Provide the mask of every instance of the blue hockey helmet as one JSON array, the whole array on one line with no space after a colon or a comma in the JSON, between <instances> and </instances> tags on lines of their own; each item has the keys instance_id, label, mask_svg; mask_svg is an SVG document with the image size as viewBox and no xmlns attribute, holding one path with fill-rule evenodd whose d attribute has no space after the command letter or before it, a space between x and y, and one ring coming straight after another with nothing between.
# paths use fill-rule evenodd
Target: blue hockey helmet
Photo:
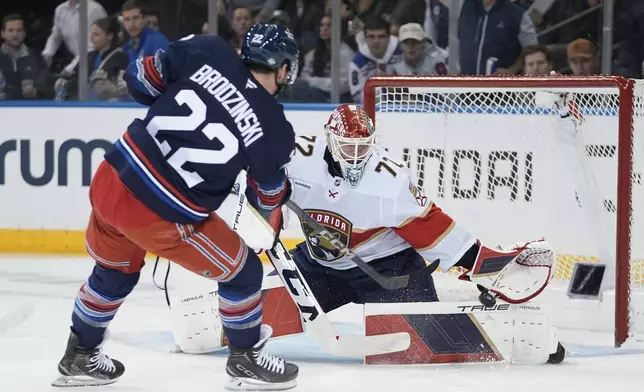
<instances>
[{"instance_id":1,"label":"blue hockey helmet","mask_svg":"<svg viewBox=\"0 0 644 392\"><path fill-rule=\"evenodd\" d=\"M280 25L259 23L251 27L247 33L242 44L240 57L246 63L257 64L271 69L278 70L286 63L288 64L287 84L293 84L297 77L299 65L299 50L294 36L288 29Z\"/></svg>"}]
</instances>

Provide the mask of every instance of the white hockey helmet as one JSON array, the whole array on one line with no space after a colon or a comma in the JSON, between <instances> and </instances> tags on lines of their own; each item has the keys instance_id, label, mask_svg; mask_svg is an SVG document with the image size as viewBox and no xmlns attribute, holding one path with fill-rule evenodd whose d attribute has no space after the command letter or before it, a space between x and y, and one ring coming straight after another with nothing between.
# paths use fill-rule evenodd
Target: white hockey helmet
<instances>
[{"instance_id":1,"label":"white hockey helmet","mask_svg":"<svg viewBox=\"0 0 644 392\"><path fill-rule=\"evenodd\" d=\"M334 160L341 166L343 177L353 187L357 186L361 179L366 165L373 152L373 147L375 140L373 123L363 107L353 104L344 104L337 107L331 114L325 128L328 147Z\"/></svg>"}]
</instances>

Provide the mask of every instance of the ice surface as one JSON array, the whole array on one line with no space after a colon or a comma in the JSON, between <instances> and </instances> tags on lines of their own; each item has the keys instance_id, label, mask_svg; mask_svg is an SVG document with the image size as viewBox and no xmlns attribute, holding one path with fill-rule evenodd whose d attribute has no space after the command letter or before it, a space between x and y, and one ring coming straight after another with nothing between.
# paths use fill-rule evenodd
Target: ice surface
<instances>
[{"instance_id":1,"label":"ice surface","mask_svg":"<svg viewBox=\"0 0 644 392\"><path fill-rule=\"evenodd\" d=\"M527 392L643 391L644 353L634 350L615 350L599 342L610 342L610 337L576 331L562 331L562 339L573 353L562 365L518 365L496 364L422 366L364 366L358 358L332 358L324 354L309 336L286 338L269 343L269 350L299 364L301 370L297 391L316 392L342 391L353 392L415 392L435 390L442 392L462 391ZM84 257L54 257L40 256L0 256L0 326L15 310L33 308L33 315L27 315L23 323L7 330L0 327L0 392L25 392L55 390L48 385L57 376L56 365L64 351L74 296L93 267L92 260ZM226 376L224 372L225 354L194 356L170 352L173 346L169 313L162 293L152 283L152 264L144 269L138 286L125 302L111 326L112 337L106 344L106 353L126 363L126 373L118 383L94 390L119 392L164 391L222 391ZM360 333L360 310L354 307L340 310L331 315L341 331Z\"/></svg>"}]
</instances>

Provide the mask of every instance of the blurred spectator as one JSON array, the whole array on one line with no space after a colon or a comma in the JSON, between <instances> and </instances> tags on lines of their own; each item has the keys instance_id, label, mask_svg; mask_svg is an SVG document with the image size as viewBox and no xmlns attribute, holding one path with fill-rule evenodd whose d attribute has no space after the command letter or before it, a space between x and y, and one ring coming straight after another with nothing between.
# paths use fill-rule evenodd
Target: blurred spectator
<instances>
[{"instance_id":1,"label":"blurred spectator","mask_svg":"<svg viewBox=\"0 0 644 392\"><path fill-rule=\"evenodd\" d=\"M363 22L356 16L357 8L352 0L342 0L340 10L342 39L353 51L357 51L357 44L355 38L355 34L356 34L363 30ZM325 15L332 15L332 4L333 0L326 0ZM301 37L301 41L304 47L305 45L305 37Z\"/></svg>"},{"instance_id":2,"label":"blurred spectator","mask_svg":"<svg viewBox=\"0 0 644 392\"><path fill-rule=\"evenodd\" d=\"M523 74L528 75L549 75L553 69L553 58L549 49L543 45L532 45L524 48L521 57Z\"/></svg>"},{"instance_id":3,"label":"blurred spectator","mask_svg":"<svg viewBox=\"0 0 644 392\"><path fill-rule=\"evenodd\" d=\"M437 46L444 48L448 48L449 34L449 8L439 0L428 0L428 6L425 12L424 22L423 26L427 37L431 39Z\"/></svg>"},{"instance_id":4,"label":"blurred spectator","mask_svg":"<svg viewBox=\"0 0 644 392\"><path fill-rule=\"evenodd\" d=\"M215 34L221 37L225 40L231 42L234 40L235 36L232 29L231 25L226 15L227 15L226 2L222 0L217 2L217 13L218 17L217 22L217 32L211 31L209 24L207 21L202 24L201 33L206 35L211 34Z\"/></svg>"},{"instance_id":5,"label":"blurred spectator","mask_svg":"<svg viewBox=\"0 0 644 392\"><path fill-rule=\"evenodd\" d=\"M331 71L331 17L328 14L321 19L319 27L319 35L316 47L305 55L304 60L304 65L301 75L296 81L294 88L293 100L303 102L330 102L332 86ZM348 81L349 71L349 66L354 56L354 51L343 42L340 48L340 93L342 102L346 102L350 101L349 85Z\"/></svg>"},{"instance_id":6,"label":"blurred spectator","mask_svg":"<svg viewBox=\"0 0 644 392\"><path fill-rule=\"evenodd\" d=\"M232 44L235 48L239 49L240 48L246 34L250 28L253 24L252 15L250 9L241 7L243 8L236 8L233 13L232 26L234 37Z\"/></svg>"},{"instance_id":7,"label":"blurred spectator","mask_svg":"<svg viewBox=\"0 0 644 392\"><path fill-rule=\"evenodd\" d=\"M365 82L369 77L379 74L390 74L392 65L399 61L401 57L401 52L398 45L398 38L389 35L390 24L380 17L371 17L365 21L364 29L364 33L361 32L356 38L358 42L358 51L350 65L349 85L353 101L357 103L361 103L363 98L362 94Z\"/></svg>"},{"instance_id":8,"label":"blurred spectator","mask_svg":"<svg viewBox=\"0 0 644 392\"><path fill-rule=\"evenodd\" d=\"M390 11L396 4L396 2L388 0L354 0L356 7L356 14L360 20L366 21L368 19L375 16L382 17L386 20L389 19L389 15Z\"/></svg>"},{"instance_id":9,"label":"blurred spectator","mask_svg":"<svg viewBox=\"0 0 644 392\"><path fill-rule=\"evenodd\" d=\"M497 74L516 74L521 69L520 56L522 48L538 43L534 26L525 9L508 0L464 0L460 14L458 29L458 37L460 41L460 70L463 75L479 75L485 73L487 60L493 58L497 58ZM446 4L450 4L450 0L441 0Z\"/></svg>"},{"instance_id":10,"label":"blurred spectator","mask_svg":"<svg viewBox=\"0 0 644 392\"><path fill-rule=\"evenodd\" d=\"M390 32L393 35L398 36L400 26L409 23L417 23L423 26L425 19L425 14L427 6L427 0L400 0L395 2L395 6L390 15L390 21L391 25Z\"/></svg>"},{"instance_id":11,"label":"blurred spectator","mask_svg":"<svg viewBox=\"0 0 644 392\"><path fill-rule=\"evenodd\" d=\"M42 54L47 64L50 65L53 57L59 49L61 42L64 42L68 50L75 56L73 60L66 65L62 71L63 76L70 76L78 63L80 50L79 41L79 0L68 0L57 7L55 11L52 30ZM88 22L90 26L98 19L106 17L107 14L103 7L97 1L91 0L87 0ZM88 39L88 51L94 50L90 39Z\"/></svg>"},{"instance_id":12,"label":"blurred spectator","mask_svg":"<svg viewBox=\"0 0 644 392\"><path fill-rule=\"evenodd\" d=\"M435 44L442 48L448 47L449 19L449 8L439 0L401 0L396 2L396 6L391 13L391 22L392 26L390 31L392 35L398 35L398 31L401 25L408 23L417 23L423 26L425 37L429 39Z\"/></svg>"},{"instance_id":13,"label":"blurred spectator","mask_svg":"<svg viewBox=\"0 0 644 392\"><path fill-rule=\"evenodd\" d=\"M300 53L304 54L316 46L317 38L316 26L320 19L325 13L325 5L324 0L283 0L280 8L288 13L291 21L292 31L294 35L298 38L300 45Z\"/></svg>"},{"instance_id":14,"label":"blurred spectator","mask_svg":"<svg viewBox=\"0 0 644 392\"><path fill-rule=\"evenodd\" d=\"M27 47L24 43L26 35L23 18L15 13L5 17L2 22L2 30L1 35L4 42L0 48L0 99L14 100L23 99L53 99L53 87L52 78L49 72L48 67L39 51Z\"/></svg>"},{"instance_id":15,"label":"blurred spectator","mask_svg":"<svg viewBox=\"0 0 644 392\"><path fill-rule=\"evenodd\" d=\"M599 48L592 42L588 40L580 38L570 43L567 48L567 54L570 70L573 75L589 75L600 74L601 69Z\"/></svg>"},{"instance_id":16,"label":"blurred spectator","mask_svg":"<svg viewBox=\"0 0 644 392\"><path fill-rule=\"evenodd\" d=\"M244 8L249 10L255 16L254 20L255 22L264 21L268 19L272 14L275 9L280 5L281 0L231 0L230 2L233 9Z\"/></svg>"},{"instance_id":17,"label":"blurred spectator","mask_svg":"<svg viewBox=\"0 0 644 392\"><path fill-rule=\"evenodd\" d=\"M266 22L271 24L275 24L282 25L290 30L292 30L291 21L289 16L288 13L282 10L275 10L269 18L268 18Z\"/></svg>"},{"instance_id":18,"label":"blurred spectator","mask_svg":"<svg viewBox=\"0 0 644 392\"><path fill-rule=\"evenodd\" d=\"M158 31L160 30L159 23L159 14L157 11L150 9L145 9L143 12L144 21L147 26L152 30L154 31Z\"/></svg>"},{"instance_id":19,"label":"blurred spectator","mask_svg":"<svg viewBox=\"0 0 644 392\"><path fill-rule=\"evenodd\" d=\"M627 77L640 79L644 77L644 3L640 0L620 0L616 5L615 33L616 31L615 40L619 43L615 61L615 73Z\"/></svg>"},{"instance_id":20,"label":"blurred spectator","mask_svg":"<svg viewBox=\"0 0 644 392\"><path fill-rule=\"evenodd\" d=\"M160 32L155 31L146 26L144 20L141 5L135 0L127 0L122 7L122 15L124 28L128 37L124 42L123 49L129 56L129 61L133 62L140 58L153 55L158 49L166 50L169 43L167 38Z\"/></svg>"},{"instance_id":21,"label":"blurred spectator","mask_svg":"<svg viewBox=\"0 0 644 392\"><path fill-rule=\"evenodd\" d=\"M558 44L570 42L577 38L585 37L595 40L599 40L599 31L601 12L594 12L562 26L551 32L541 36L538 41L543 44ZM542 30L566 20L578 14L599 3L599 0L555 0L550 7L542 16L536 9L531 15L532 19L541 31Z\"/></svg>"},{"instance_id":22,"label":"blurred spectator","mask_svg":"<svg viewBox=\"0 0 644 392\"><path fill-rule=\"evenodd\" d=\"M398 38L401 43L403 54L402 58L392 66L393 73L399 75L446 75L448 72L446 64L448 55L447 51L433 44L425 39L425 34L421 25L417 23L410 23L400 26Z\"/></svg>"},{"instance_id":23,"label":"blurred spectator","mask_svg":"<svg viewBox=\"0 0 644 392\"><path fill-rule=\"evenodd\" d=\"M114 18L107 17L96 21L92 26L91 38L95 49L88 54L89 76L89 89L88 100L118 100L128 95L127 87L123 79L123 74L129 63L128 55L124 53L119 43L118 34L120 27L118 21ZM55 84L57 92L64 88L66 96L77 96L77 77L69 80L60 77ZM57 95L57 99L64 98Z\"/></svg>"}]
</instances>

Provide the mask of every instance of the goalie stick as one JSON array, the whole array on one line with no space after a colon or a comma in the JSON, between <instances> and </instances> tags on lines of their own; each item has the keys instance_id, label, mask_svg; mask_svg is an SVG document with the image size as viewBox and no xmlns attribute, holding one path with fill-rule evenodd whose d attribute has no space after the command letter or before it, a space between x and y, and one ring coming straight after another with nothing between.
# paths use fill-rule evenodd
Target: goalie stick
<instances>
[{"instance_id":1,"label":"goalie stick","mask_svg":"<svg viewBox=\"0 0 644 392\"><path fill-rule=\"evenodd\" d=\"M343 243L314 219L312 218L293 201L288 200L285 205L298 216L300 221L309 225L312 229L314 234L322 237L330 242L332 246L353 262L364 272L382 287L388 290L394 290L404 288L408 286L411 279L418 280L427 279L438 267L440 263L438 259L433 261L431 264L419 271L409 275L389 277L381 274L355 254Z\"/></svg>"}]
</instances>

